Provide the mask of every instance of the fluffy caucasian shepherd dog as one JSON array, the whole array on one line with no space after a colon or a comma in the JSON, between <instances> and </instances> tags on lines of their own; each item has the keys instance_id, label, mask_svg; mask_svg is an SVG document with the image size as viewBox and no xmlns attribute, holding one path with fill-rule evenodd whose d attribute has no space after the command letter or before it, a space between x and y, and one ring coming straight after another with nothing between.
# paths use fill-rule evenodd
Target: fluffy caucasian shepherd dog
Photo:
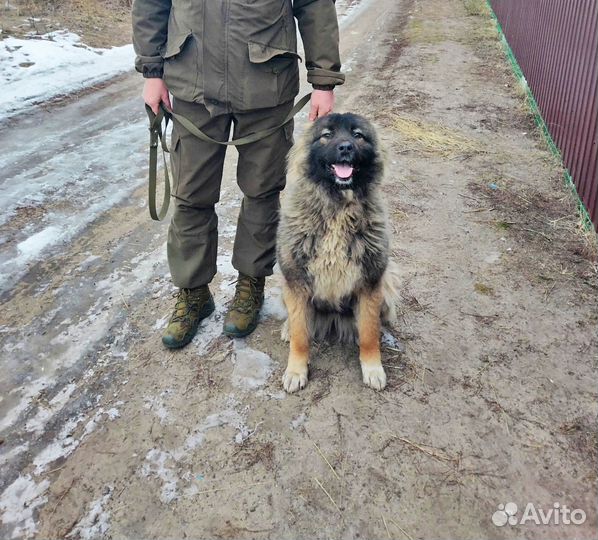
<instances>
[{"instance_id":1,"label":"fluffy caucasian shepherd dog","mask_svg":"<svg viewBox=\"0 0 598 540\"><path fill-rule=\"evenodd\" d=\"M389 264L389 234L386 209L380 189L384 168L382 154L374 128L366 119L354 114L331 114L320 119L310 126L290 153L288 167L289 184L282 202L277 242L277 257L284 279L283 297L289 315L282 335L287 332L290 343L288 365L283 377L285 391L294 392L307 385L310 341L325 339L358 344L363 381L368 386L381 391L386 385L386 376L381 362L380 343L381 317L393 323L397 293L395 266Z\"/></svg>"}]
</instances>

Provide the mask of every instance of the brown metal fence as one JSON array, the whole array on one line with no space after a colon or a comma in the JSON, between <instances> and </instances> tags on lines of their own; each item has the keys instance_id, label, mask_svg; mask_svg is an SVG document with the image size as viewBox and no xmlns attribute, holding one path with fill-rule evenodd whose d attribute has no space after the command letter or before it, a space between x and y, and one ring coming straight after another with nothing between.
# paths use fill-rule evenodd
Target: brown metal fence
<instances>
[{"instance_id":1,"label":"brown metal fence","mask_svg":"<svg viewBox=\"0 0 598 540\"><path fill-rule=\"evenodd\" d=\"M559 151L576 187L578 193L589 213L594 225L598 229L597 115L598 0L490 0L491 6L501 26L507 41L525 77L549 132Z\"/></svg>"}]
</instances>

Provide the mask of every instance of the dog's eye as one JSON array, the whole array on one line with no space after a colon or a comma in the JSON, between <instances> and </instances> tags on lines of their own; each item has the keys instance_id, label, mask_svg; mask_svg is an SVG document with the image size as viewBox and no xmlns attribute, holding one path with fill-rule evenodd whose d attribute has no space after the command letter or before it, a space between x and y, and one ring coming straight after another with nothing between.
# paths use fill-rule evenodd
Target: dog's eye
<instances>
[{"instance_id":1,"label":"dog's eye","mask_svg":"<svg viewBox=\"0 0 598 540\"><path fill-rule=\"evenodd\" d=\"M321 133L321 138L330 139L331 139L333 135L332 132L328 131L325 131Z\"/></svg>"},{"instance_id":2,"label":"dog's eye","mask_svg":"<svg viewBox=\"0 0 598 540\"><path fill-rule=\"evenodd\" d=\"M353 137L357 139L363 139L365 138L362 132L355 130L353 132Z\"/></svg>"}]
</instances>

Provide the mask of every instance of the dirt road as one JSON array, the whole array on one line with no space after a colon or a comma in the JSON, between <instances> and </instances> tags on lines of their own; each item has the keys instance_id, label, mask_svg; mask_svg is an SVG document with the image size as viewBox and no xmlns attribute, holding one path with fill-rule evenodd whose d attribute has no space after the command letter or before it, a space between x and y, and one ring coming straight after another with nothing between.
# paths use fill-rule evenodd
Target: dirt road
<instances>
[{"instance_id":1,"label":"dirt road","mask_svg":"<svg viewBox=\"0 0 598 540\"><path fill-rule=\"evenodd\" d=\"M240 198L234 182L235 152L229 152L220 211L219 275L213 285L218 307L189 347L174 354L161 348L160 335L172 303L165 253L166 226L149 221L145 204L145 122L138 98L140 79L130 76L64 104L34 113L2 130L3 212L0 275L2 287L0 413L0 537L7 538L594 538L596 530L596 381L598 290L595 243L578 229L575 207L554 163L525 108L523 97L507 66L490 19L469 0L372 0L343 4L342 45L348 83L338 92L338 110L359 112L377 121L390 154L387 193L395 235L392 247L403 277L400 325L385 336L384 360L390 385L378 394L362 386L356 350L321 344L313 351L310 383L304 391L288 397L280 387L287 349L278 337L283 313L278 277L269 280L263 322L249 339L232 341L220 335L222 313L233 292L230 252ZM493 524L508 516L499 505L516 502L520 519L528 502L546 512L557 504L586 513L583 524Z\"/></svg>"}]
</instances>

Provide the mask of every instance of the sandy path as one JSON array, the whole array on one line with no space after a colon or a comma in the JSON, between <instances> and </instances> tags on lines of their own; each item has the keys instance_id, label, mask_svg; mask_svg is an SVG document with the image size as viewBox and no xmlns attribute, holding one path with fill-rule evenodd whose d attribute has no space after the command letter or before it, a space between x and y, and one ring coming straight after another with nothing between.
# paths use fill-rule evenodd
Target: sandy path
<instances>
[{"instance_id":1,"label":"sandy path","mask_svg":"<svg viewBox=\"0 0 598 540\"><path fill-rule=\"evenodd\" d=\"M597 290L595 250L576 229L575 211L553 163L525 110L487 16L470 16L459 0L378 0L356 9L344 19L342 47L349 81L339 94L339 109L360 112L379 122L392 166L386 188L395 232L394 249L403 277L401 322L393 332L399 341L384 348L390 387L378 394L361 386L356 351L321 345L315 351L309 387L297 395L285 396L280 385L287 347L279 341L281 310L277 277L270 279L264 322L248 340L231 341L219 335L224 304L232 295L230 253L239 198L234 182L234 151L227 162L221 206L220 275L213 285L219 307L189 348L173 354L162 349L158 339L171 303L164 246L166 227L149 222L144 205L143 168L145 132L130 142L132 166L121 171L132 193L114 207L113 203L42 262L28 262L3 301L1 344L3 352L0 512L2 537L215 538L591 538L596 527L595 381ZM22 141L113 103L131 124L143 124L143 116L125 113L138 107L138 79L127 78L51 113L41 127L35 121L14 127ZM507 501L550 510L555 502L587 512L584 525L524 525L496 527L490 517ZM22 228L60 210L56 196L44 210L24 210L5 235L18 245ZM11 173L35 180L24 155ZM91 164L103 190L102 162ZM72 138L87 142L84 122ZM12 259L9 242L1 253ZM48 156L61 149L47 146Z\"/></svg>"}]
</instances>

